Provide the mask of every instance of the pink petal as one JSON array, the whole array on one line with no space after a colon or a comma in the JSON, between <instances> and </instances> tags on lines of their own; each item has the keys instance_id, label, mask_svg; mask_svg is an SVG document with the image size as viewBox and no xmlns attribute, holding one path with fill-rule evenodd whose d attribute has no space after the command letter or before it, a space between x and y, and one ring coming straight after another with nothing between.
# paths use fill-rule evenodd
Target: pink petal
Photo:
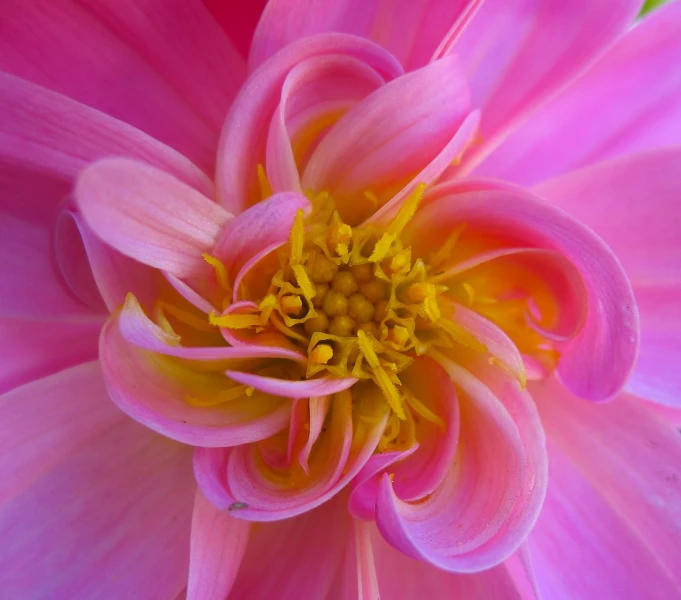
<instances>
[{"instance_id":1,"label":"pink petal","mask_svg":"<svg viewBox=\"0 0 681 600\"><path fill-rule=\"evenodd\" d=\"M273 116L268 133L266 157L267 175L274 192L291 190L301 192L299 172L303 170L309 156L333 122L367 96L385 83L383 77L373 68L357 58L337 56L321 56L306 59L292 69L284 81L281 92L281 100ZM310 137L309 130L315 131L314 142L295 148L293 141L298 137L298 147L301 143L300 138ZM320 123L324 124L326 131L319 131Z\"/></svg>"},{"instance_id":2,"label":"pink petal","mask_svg":"<svg viewBox=\"0 0 681 600\"><path fill-rule=\"evenodd\" d=\"M304 471L309 475L309 461L312 450L321 433L330 408L331 400L331 396L324 396L322 397L311 397L309 400L309 429L308 438L305 445L300 451L298 455L298 459Z\"/></svg>"},{"instance_id":3,"label":"pink petal","mask_svg":"<svg viewBox=\"0 0 681 600\"><path fill-rule=\"evenodd\" d=\"M286 427L289 419L290 403L258 392L249 397L245 396L208 408L190 406L186 397L213 392L219 382L211 378L208 382L195 374L182 378L184 372L180 363L173 369L162 370L156 356L127 341L122 335L118 321L115 317L105 325L100 342L100 357L108 390L113 401L125 412L137 421L167 436L189 444L207 446L223 446L243 444L268 437ZM229 381L225 379L224 386L228 386Z\"/></svg>"},{"instance_id":4,"label":"pink petal","mask_svg":"<svg viewBox=\"0 0 681 600\"><path fill-rule=\"evenodd\" d=\"M425 500L412 504L399 499L387 474L383 476L376 507L377 525L387 541L410 556L424 560L452 572L475 572L494 566L511 555L519 546L533 526L541 507L547 481L547 468L543 431L531 398L519 390L516 382L492 370L489 366L476 369L490 387L483 385L480 380L455 363L441 356L438 360L452 378L465 399L461 404L461 429L457 459L439 488Z\"/></svg>"},{"instance_id":5,"label":"pink petal","mask_svg":"<svg viewBox=\"0 0 681 600\"><path fill-rule=\"evenodd\" d=\"M115 0L80 3L64 0L57 2L12 2L4 8L0 25L3 35L0 41L0 69L58 92L129 123L179 151L207 172L212 172L219 127L230 102L243 79L244 69L242 60L199 1L186 2L149 0L122 11Z\"/></svg>"},{"instance_id":6,"label":"pink petal","mask_svg":"<svg viewBox=\"0 0 681 600\"><path fill-rule=\"evenodd\" d=\"M223 0L203 0L203 3L225 32L244 59L248 58L251 42L255 28L266 3L266 0L248 0L250 2L228 3Z\"/></svg>"},{"instance_id":7,"label":"pink petal","mask_svg":"<svg viewBox=\"0 0 681 600\"><path fill-rule=\"evenodd\" d=\"M143 164L125 159L108 159L89 167L79 176L74 194L88 226L105 242L122 253L150 266L163 269L179 277L187 277L206 266L201 255L212 247L221 228L231 217L220 206L170 175Z\"/></svg>"},{"instance_id":8,"label":"pink petal","mask_svg":"<svg viewBox=\"0 0 681 600\"><path fill-rule=\"evenodd\" d=\"M189 578L187 600L222 600L227 597L237 576L241 562L247 546L251 528L250 523L233 518L228 513L220 511L207 501L199 489L195 495L191 534Z\"/></svg>"},{"instance_id":9,"label":"pink petal","mask_svg":"<svg viewBox=\"0 0 681 600\"><path fill-rule=\"evenodd\" d=\"M507 562L480 573L470 574L449 573L434 567L423 561L413 559L394 549L384 541L375 526L367 524L370 533L373 561L381 598L392 600L412 600L416 598L426 598L434 600L449 600L453 598L472 599L516 600L520 597L524 600L537 600L537 596L518 594L521 590L512 577L507 565L509 561L514 560L515 554Z\"/></svg>"},{"instance_id":10,"label":"pink petal","mask_svg":"<svg viewBox=\"0 0 681 600\"><path fill-rule=\"evenodd\" d=\"M368 64L388 81L402 73L401 67L392 56L371 42L346 35L335 34L300 41L292 44L256 72L247 80L229 111L221 134L216 174L219 202L233 213L237 213L260 200L257 179L257 165L265 163L265 148L268 129L271 118L280 100L282 86L289 71L305 59L316 56L341 55L358 58Z\"/></svg>"},{"instance_id":11,"label":"pink petal","mask_svg":"<svg viewBox=\"0 0 681 600\"><path fill-rule=\"evenodd\" d=\"M481 133L485 142L478 150L470 154L461 167L466 173L502 141L506 134L529 116L590 62L632 24L642 5L642 0L555 0L486 0L452 50L461 57L470 81L473 105L482 109Z\"/></svg>"},{"instance_id":12,"label":"pink petal","mask_svg":"<svg viewBox=\"0 0 681 600\"><path fill-rule=\"evenodd\" d=\"M317 441L318 450L312 458L309 467L310 475L294 487L274 483L263 474L259 451L256 445L236 447L232 449L198 448L195 453L195 474L201 490L211 502L222 509L233 507L234 516L248 520L262 522L284 519L306 512L324 503L334 496L354 478L374 452L387 422L387 409L376 415L376 421L368 426L365 435L353 441L353 422L351 397L339 394L333 398L326 434Z\"/></svg>"},{"instance_id":13,"label":"pink petal","mask_svg":"<svg viewBox=\"0 0 681 600\"><path fill-rule=\"evenodd\" d=\"M481 182L447 183L435 189L427 202L416 215L412 223L414 231L427 231L432 240L441 239L461 223L466 223L471 229L484 231L502 239L512 234L515 246L543 248L562 254L574 264L581 276L587 291L588 315L582 331L572 340L562 346L558 370L562 378L573 391L582 397L597 400L606 399L621 389L633 367L638 347L638 314L629 281L611 250L591 231L559 209L513 187Z\"/></svg>"},{"instance_id":14,"label":"pink petal","mask_svg":"<svg viewBox=\"0 0 681 600\"><path fill-rule=\"evenodd\" d=\"M677 43L681 33L681 9L679 3L671 3L645 18L602 56L590 69L504 141L474 172L479 175L498 177L527 185L535 183L599 161L639 151L652 150L681 142L681 118L678 99L681 92L681 79L677 67L681 60L681 46Z\"/></svg>"},{"instance_id":15,"label":"pink petal","mask_svg":"<svg viewBox=\"0 0 681 600\"><path fill-rule=\"evenodd\" d=\"M72 178L89 163L107 156L126 156L139 159L170 173L210 197L214 195L212 182L197 168L179 153L129 125L68 98L5 73L0 73L0 112L4 117L0 123L0 172L3 184L3 194L0 198L0 207L31 221L51 225L56 214L56 207L70 190Z\"/></svg>"},{"instance_id":16,"label":"pink petal","mask_svg":"<svg viewBox=\"0 0 681 600\"><path fill-rule=\"evenodd\" d=\"M341 565L345 549L346 533L351 524L341 498L327 502L318 508L300 516L275 523L263 523L254 528L236 581L230 595L230 600L252 600L258 598L270 598L280 600L301 600L301 593L308 598L325 598L332 589L334 577ZM264 573L262 565L267 565Z\"/></svg>"},{"instance_id":17,"label":"pink petal","mask_svg":"<svg viewBox=\"0 0 681 600\"><path fill-rule=\"evenodd\" d=\"M331 6L319 0L302 5L294 0L275 0L268 3L256 30L249 62L250 70L254 69L289 43L314 34L332 32L344 32L371 39L382 45L400 60L408 71L420 67L429 61L440 43L470 3L466 0L426 0L422 2L409 2L396 6L387 0L338 0Z\"/></svg>"},{"instance_id":18,"label":"pink petal","mask_svg":"<svg viewBox=\"0 0 681 600\"><path fill-rule=\"evenodd\" d=\"M274 195L244 211L226 225L219 234L212 251L224 264L233 281L243 266L252 258L264 249L274 244L281 244L289 239L295 216L298 210L309 211L310 203L306 197L296 193L286 192Z\"/></svg>"},{"instance_id":19,"label":"pink petal","mask_svg":"<svg viewBox=\"0 0 681 600\"><path fill-rule=\"evenodd\" d=\"M659 590L668 590L670 582L681 588L681 556L678 552L678 541L681 534L681 490L678 484L681 473L681 447L678 429L645 403L632 396L622 394L611 404L596 406L581 402L555 381L531 386L551 444L551 483L546 511L540 520L539 535L532 534L532 541L547 549L552 541L544 536L569 525L575 532L564 540L563 558L573 564L570 572L579 573L578 565L593 553L587 540L593 535L602 542L596 547L614 557L611 567L589 579L589 583L603 590L615 590L624 581L634 596L642 584L653 586L645 597L662 597ZM541 563L551 566L551 551L535 554L539 576ZM581 507L588 507L591 516L581 524ZM571 578L564 581L569 586L586 584Z\"/></svg>"},{"instance_id":20,"label":"pink petal","mask_svg":"<svg viewBox=\"0 0 681 600\"><path fill-rule=\"evenodd\" d=\"M46 228L0 212L0 291L0 313L3 317L54 320L65 318L82 317L88 319L97 313L73 296L64 284L52 261L52 245L51 234Z\"/></svg>"},{"instance_id":21,"label":"pink petal","mask_svg":"<svg viewBox=\"0 0 681 600\"><path fill-rule=\"evenodd\" d=\"M336 393L348 389L358 381L356 378L321 378L302 380L289 380L235 371L225 371L226 375L235 381L252 387L265 393L288 398L307 398L315 396L321 396Z\"/></svg>"},{"instance_id":22,"label":"pink petal","mask_svg":"<svg viewBox=\"0 0 681 600\"><path fill-rule=\"evenodd\" d=\"M27 385L2 397L0 405L2 412L2 502L0 520L5 541L0 552L0 586L6 596L14 598L124 598L132 595L174 597L187 584L188 542L193 489L189 449L164 439L122 415L108 400L96 362L74 368Z\"/></svg>"},{"instance_id":23,"label":"pink petal","mask_svg":"<svg viewBox=\"0 0 681 600\"><path fill-rule=\"evenodd\" d=\"M98 342L99 332L103 323L101 319L49 322L32 320L4 319L0 320L0 383L0 394L19 386L84 362L95 360L98 354Z\"/></svg>"},{"instance_id":24,"label":"pink petal","mask_svg":"<svg viewBox=\"0 0 681 600\"><path fill-rule=\"evenodd\" d=\"M326 190L335 198L347 205L365 190L369 190L381 197L387 189L412 178L435 158L450 141L469 112L469 96L466 82L456 57L447 57L417 71L399 78L377 90L337 122L313 153L302 177L303 188L317 191Z\"/></svg>"}]
</instances>

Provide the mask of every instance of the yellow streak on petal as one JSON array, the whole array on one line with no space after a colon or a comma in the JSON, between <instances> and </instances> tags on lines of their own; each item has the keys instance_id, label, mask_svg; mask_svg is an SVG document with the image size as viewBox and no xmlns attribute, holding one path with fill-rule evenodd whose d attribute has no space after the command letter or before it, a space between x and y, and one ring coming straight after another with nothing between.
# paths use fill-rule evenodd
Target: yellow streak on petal
<instances>
[{"instance_id":1,"label":"yellow streak on petal","mask_svg":"<svg viewBox=\"0 0 681 600\"><path fill-rule=\"evenodd\" d=\"M203 260L214 268L218 283L222 289L231 293L231 287L228 274L225 265L217 258L207 253L203 253Z\"/></svg>"},{"instance_id":2,"label":"yellow streak on petal","mask_svg":"<svg viewBox=\"0 0 681 600\"><path fill-rule=\"evenodd\" d=\"M419 400L411 394L405 394L405 399L409 406L424 419L433 423L443 431L446 429L446 425L443 419L433 412Z\"/></svg>"},{"instance_id":3,"label":"yellow streak on petal","mask_svg":"<svg viewBox=\"0 0 681 600\"><path fill-rule=\"evenodd\" d=\"M291 231L290 240L290 247L289 266L299 265L302 261L303 255L303 249L305 240L304 221L304 211L300 208L296 213Z\"/></svg>"},{"instance_id":4,"label":"yellow streak on petal","mask_svg":"<svg viewBox=\"0 0 681 600\"><path fill-rule=\"evenodd\" d=\"M261 195L261 199L264 200L269 197L272 196L273 192L271 185L268 179L263 165L258 163L257 170L257 174Z\"/></svg>"},{"instance_id":5,"label":"yellow streak on petal","mask_svg":"<svg viewBox=\"0 0 681 600\"><path fill-rule=\"evenodd\" d=\"M234 329L243 329L253 327L259 327L263 325L259 315L246 315L242 314L222 315L223 316L217 315L214 311L209 314L209 323L214 326L223 328Z\"/></svg>"},{"instance_id":6,"label":"yellow streak on petal","mask_svg":"<svg viewBox=\"0 0 681 600\"><path fill-rule=\"evenodd\" d=\"M401 206L396 216L387 228L387 232L397 235L401 232L414 215L422 199L426 187L426 183L419 183L414 190Z\"/></svg>"}]
</instances>

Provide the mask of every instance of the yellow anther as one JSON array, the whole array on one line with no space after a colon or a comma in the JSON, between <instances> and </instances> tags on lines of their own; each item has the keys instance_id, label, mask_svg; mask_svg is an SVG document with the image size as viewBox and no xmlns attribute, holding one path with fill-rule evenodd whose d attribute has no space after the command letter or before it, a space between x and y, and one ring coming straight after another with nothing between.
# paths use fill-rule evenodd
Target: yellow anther
<instances>
[{"instance_id":1,"label":"yellow anther","mask_svg":"<svg viewBox=\"0 0 681 600\"><path fill-rule=\"evenodd\" d=\"M282 310L286 315L293 316L297 316L302 309L302 301L299 296L289 295L285 295L280 298L280 305Z\"/></svg>"},{"instance_id":2,"label":"yellow anther","mask_svg":"<svg viewBox=\"0 0 681 600\"><path fill-rule=\"evenodd\" d=\"M404 347L409 340L410 336L409 331L404 327L399 325L395 325L388 333L387 339L397 345L397 346Z\"/></svg>"},{"instance_id":3,"label":"yellow anther","mask_svg":"<svg viewBox=\"0 0 681 600\"><path fill-rule=\"evenodd\" d=\"M358 284L351 272L347 271L340 271L335 275L331 285L333 290L341 293L346 296L350 296L358 290Z\"/></svg>"},{"instance_id":4,"label":"yellow anther","mask_svg":"<svg viewBox=\"0 0 681 600\"><path fill-rule=\"evenodd\" d=\"M410 249L405 249L396 254L391 260L390 264L390 268L392 272L398 274L405 273L409 271L411 267L411 253Z\"/></svg>"},{"instance_id":5,"label":"yellow anther","mask_svg":"<svg viewBox=\"0 0 681 600\"><path fill-rule=\"evenodd\" d=\"M397 238L397 234L388 233L384 233L376 244L369 258L369 262L376 263L381 262L386 257Z\"/></svg>"},{"instance_id":6,"label":"yellow anther","mask_svg":"<svg viewBox=\"0 0 681 600\"><path fill-rule=\"evenodd\" d=\"M293 266L292 269L296 278L297 282L300 287L305 298L309 301L315 296L316 292L315 287L310 280L303 265L298 264Z\"/></svg>"},{"instance_id":7,"label":"yellow anther","mask_svg":"<svg viewBox=\"0 0 681 600\"><path fill-rule=\"evenodd\" d=\"M277 306L278 302L277 298L272 294L268 294L259 304L258 308L261 312L261 319L263 323L266 323L275 307Z\"/></svg>"},{"instance_id":8,"label":"yellow anther","mask_svg":"<svg viewBox=\"0 0 681 600\"><path fill-rule=\"evenodd\" d=\"M252 387L249 386L245 388L245 394L250 397L254 395L255 389Z\"/></svg>"},{"instance_id":9,"label":"yellow anther","mask_svg":"<svg viewBox=\"0 0 681 600\"><path fill-rule=\"evenodd\" d=\"M387 229L388 233L397 235L401 232L414 215L422 199L426 187L425 183L419 183L416 187L403 203L400 208L397 215L389 225Z\"/></svg>"},{"instance_id":10,"label":"yellow anther","mask_svg":"<svg viewBox=\"0 0 681 600\"><path fill-rule=\"evenodd\" d=\"M207 253L203 253L203 260L214 268L218 284L223 290L231 293L231 288L227 271L225 265L217 258Z\"/></svg>"},{"instance_id":11,"label":"yellow anther","mask_svg":"<svg viewBox=\"0 0 681 600\"><path fill-rule=\"evenodd\" d=\"M264 200L272 195L273 193L271 185L267 177L264 166L262 164L258 164L257 169L257 176L260 189L261 199Z\"/></svg>"},{"instance_id":12,"label":"yellow anther","mask_svg":"<svg viewBox=\"0 0 681 600\"><path fill-rule=\"evenodd\" d=\"M333 221L330 227L327 240L330 247L335 249L339 245L343 245L347 246L352 239L352 227L341 220L337 212L333 216Z\"/></svg>"},{"instance_id":13,"label":"yellow anther","mask_svg":"<svg viewBox=\"0 0 681 600\"><path fill-rule=\"evenodd\" d=\"M300 208L296 213L290 236L290 247L289 266L299 265L302 261L305 238L304 221L304 211Z\"/></svg>"},{"instance_id":14,"label":"yellow anther","mask_svg":"<svg viewBox=\"0 0 681 600\"><path fill-rule=\"evenodd\" d=\"M333 350L331 346L327 344L318 344L312 351L310 355L310 360L317 364L326 364L330 361L334 354Z\"/></svg>"},{"instance_id":15,"label":"yellow anther","mask_svg":"<svg viewBox=\"0 0 681 600\"><path fill-rule=\"evenodd\" d=\"M436 289L435 285L427 282L420 282L409 285L405 293L405 300L411 303L419 303L436 296Z\"/></svg>"},{"instance_id":16,"label":"yellow anther","mask_svg":"<svg viewBox=\"0 0 681 600\"><path fill-rule=\"evenodd\" d=\"M260 315L233 314L229 315L217 315L213 310L209 315L209 323L214 326L223 328L234 329L243 329L253 327L258 327L263 326Z\"/></svg>"},{"instance_id":17,"label":"yellow anther","mask_svg":"<svg viewBox=\"0 0 681 600\"><path fill-rule=\"evenodd\" d=\"M469 307L472 306L475 300L475 292L473 286L467 282L463 282L462 285L466 293L467 297L467 304Z\"/></svg>"},{"instance_id":18,"label":"yellow anther","mask_svg":"<svg viewBox=\"0 0 681 600\"><path fill-rule=\"evenodd\" d=\"M430 321L434 323L438 321L441 316L441 312L437 300L435 296L428 298L424 300L423 305L423 310L426 316Z\"/></svg>"}]
</instances>

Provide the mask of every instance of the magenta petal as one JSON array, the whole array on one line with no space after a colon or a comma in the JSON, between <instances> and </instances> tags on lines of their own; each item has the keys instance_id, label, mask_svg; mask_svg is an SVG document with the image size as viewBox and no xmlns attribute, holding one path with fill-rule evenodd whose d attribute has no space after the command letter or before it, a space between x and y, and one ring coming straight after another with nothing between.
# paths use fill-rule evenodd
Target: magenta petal
<instances>
[{"instance_id":1,"label":"magenta petal","mask_svg":"<svg viewBox=\"0 0 681 600\"><path fill-rule=\"evenodd\" d=\"M533 184L603 160L681 143L681 80L676 66L681 63L681 5L672 2L647 16L616 43L587 71L511 135L485 160L475 170L476 175L497 177L527 185Z\"/></svg>"},{"instance_id":2,"label":"magenta petal","mask_svg":"<svg viewBox=\"0 0 681 600\"><path fill-rule=\"evenodd\" d=\"M0 212L0 301L0 316L7 318L40 318L46 320L77 317L90 318L97 313L70 293L52 261L52 241L50 231L44 227L18 218L6 213Z\"/></svg>"},{"instance_id":3,"label":"magenta petal","mask_svg":"<svg viewBox=\"0 0 681 600\"><path fill-rule=\"evenodd\" d=\"M250 523L233 518L228 513L219 510L205 499L201 491L197 490L195 498L191 534L189 577L187 593L187 600L220 600L226 598L235 580L249 539Z\"/></svg>"},{"instance_id":4,"label":"magenta petal","mask_svg":"<svg viewBox=\"0 0 681 600\"><path fill-rule=\"evenodd\" d=\"M212 172L220 123L244 76L244 63L200 1L180 2L153 0L122 10L116 0L79 2L65 0L57 2L12 2L3 7L0 22L0 69L56 91L132 125L179 151L207 172Z\"/></svg>"},{"instance_id":5,"label":"magenta petal","mask_svg":"<svg viewBox=\"0 0 681 600\"><path fill-rule=\"evenodd\" d=\"M260 199L257 180L257 165L265 163L265 148L269 123L281 97L281 89L288 72L303 60L310 57L339 54L357 58L365 62L388 80L400 75L403 71L395 59L383 49L367 40L340 34L332 34L303 40L291 44L251 76L245 83L227 115L220 140L216 175L219 202L235 215Z\"/></svg>"},{"instance_id":6,"label":"magenta petal","mask_svg":"<svg viewBox=\"0 0 681 600\"><path fill-rule=\"evenodd\" d=\"M435 236L438 229L451 231L460 223L499 235L512 235L517 246L543 248L562 254L573 263L579 272L586 288L588 307L587 319L580 333L562 346L558 372L569 387L581 397L596 400L607 399L622 388L633 368L638 348L638 313L631 286L616 256L592 231L556 207L513 187L481 181L447 183L437 187L413 220L414 231L426 231Z\"/></svg>"},{"instance_id":7,"label":"magenta petal","mask_svg":"<svg viewBox=\"0 0 681 600\"><path fill-rule=\"evenodd\" d=\"M56 322L2 318L0 324L0 394L26 383L38 379L84 362L95 360L98 354L98 339L103 319L97 318L90 320L65 320ZM55 348L60 348L59 352L55 352Z\"/></svg>"},{"instance_id":8,"label":"magenta petal","mask_svg":"<svg viewBox=\"0 0 681 600\"><path fill-rule=\"evenodd\" d=\"M5 542L0 551L0 587L8 598L125 598L132 591L143 596L172 598L186 585L189 535L193 489L190 454L186 447L167 440L125 417L108 399L97 363L91 363L65 371L14 390L0 399L2 460L0 521Z\"/></svg>"},{"instance_id":9,"label":"magenta petal","mask_svg":"<svg viewBox=\"0 0 681 600\"><path fill-rule=\"evenodd\" d=\"M381 0L336 0L331 8L324 1L301 4L295 0L275 0L268 3L256 30L249 60L249 67L253 70L289 43L314 34L330 32L343 32L374 40L395 55L408 70L423 66L432 58L437 48L468 6L469 0L426 0L419 2L409 2L395 6Z\"/></svg>"},{"instance_id":10,"label":"magenta petal","mask_svg":"<svg viewBox=\"0 0 681 600\"><path fill-rule=\"evenodd\" d=\"M72 179L89 163L108 156L125 156L141 160L172 174L209 197L214 195L213 183L184 156L134 127L61 95L5 73L0 73L0 114L4 114L0 126L0 171L3 183L3 193L0 199L0 207L29 221L51 225L56 213L56 207L70 191Z\"/></svg>"},{"instance_id":11,"label":"magenta petal","mask_svg":"<svg viewBox=\"0 0 681 600\"><path fill-rule=\"evenodd\" d=\"M190 187L168 174L141 163L124 159L110 159L99 162L82 172L76 184L75 196L87 224L105 242L122 253L150 266L163 269L179 277L189 276L205 266L202 254L212 247L221 228L231 217L221 207Z\"/></svg>"},{"instance_id":12,"label":"magenta petal","mask_svg":"<svg viewBox=\"0 0 681 600\"><path fill-rule=\"evenodd\" d=\"M344 554L346 536L351 523L342 499L328 501L323 505L303 515L275 523L263 523L254 528L235 583L229 596L229 600L253 600L257 599L300 600L305 597L319 599L326 598L335 591L334 578L340 568ZM267 565L265 574L262 565Z\"/></svg>"},{"instance_id":13,"label":"magenta petal","mask_svg":"<svg viewBox=\"0 0 681 600\"><path fill-rule=\"evenodd\" d=\"M202 446L221 446L238 445L265 438L285 428L289 420L290 402L255 392L251 397L245 396L211 407L194 407L187 402L187 397L196 394L216 393L199 377L173 377L173 369L163 370L152 353L130 343L123 336L117 319L113 317L103 328L100 344L100 359L110 396L119 407L137 421L167 436L182 442ZM220 360L219 354L198 358ZM225 387L230 382L225 378Z\"/></svg>"},{"instance_id":14,"label":"magenta petal","mask_svg":"<svg viewBox=\"0 0 681 600\"><path fill-rule=\"evenodd\" d=\"M507 133L528 117L573 77L577 75L611 43L631 26L641 7L643 0L485 0L482 5L452 49L461 59L470 81L473 105L482 109L481 133L485 141L481 147L464 158L463 169L468 170L502 141Z\"/></svg>"},{"instance_id":15,"label":"magenta petal","mask_svg":"<svg viewBox=\"0 0 681 600\"><path fill-rule=\"evenodd\" d=\"M544 509L529 540L539 586L549 594L572 598L594 593L595 597L640 597L660 599L676 597L681 586L681 556L678 551L678 541L681 534L681 487L681 447L677 426L661 416L654 405L622 393L613 403L595 406L573 396L555 380L531 386L548 436L551 477ZM591 574L591 566L596 562L602 563L602 568ZM568 572L570 577L560 577L555 574Z\"/></svg>"}]
</instances>

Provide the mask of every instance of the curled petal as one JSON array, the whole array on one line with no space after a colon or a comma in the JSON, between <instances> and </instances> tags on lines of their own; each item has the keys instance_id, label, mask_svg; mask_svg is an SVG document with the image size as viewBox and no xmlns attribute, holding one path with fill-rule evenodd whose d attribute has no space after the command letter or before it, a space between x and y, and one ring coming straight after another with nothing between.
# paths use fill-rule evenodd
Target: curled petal
<instances>
[{"instance_id":1,"label":"curled petal","mask_svg":"<svg viewBox=\"0 0 681 600\"><path fill-rule=\"evenodd\" d=\"M572 262L580 274L586 289L587 315L584 325L576 337L562 345L558 371L567 386L582 397L595 400L604 400L616 393L625 383L633 367L638 350L638 313L631 286L618 260L604 242L590 230L559 209L513 187L479 181L460 183L450 182L434 188L410 225L414 232L427 231L432 242L443 239L459 225L465 224L472 230L482 231L498 237L515 247L543 248L563 255Z\"/></svg>"},{"instance_id":2,"label":"curled petal","mask_svg":"<svg viewBox=\"0 0 681 600\"><path fill-rule=\"evenodd\" d=\"M480 375L493 384L489 388L469 372L441 355L438 359L460 390L461 429L457 457L442 483L427 499L415 504L401 500L387 474L382 478L376 506L376 519L380 531L391 544L413 557L425 560L436 566L455 572L476 572L496 565L514 552L531 530L542 504L547 480L547 465L543 433L533 402L527 393L519 390L516 382L492 372L488 365Z\"/></svg>"},{"instance_id":3,"label":"curled petal","mask_svg":"<svg viewBox=\"0 0 681 600\"><path fill-rule=\"evenodd\" d=\"M233 380L252 387L265 393L288 398L304 398L332 394L348 389L358 381L356 378L321 378L296 381L241 372L230 371L224 373Z\"/></svg>"},{"instance_id":4,"label":"curled petal","mask_svg":"<svg viewBox=\"0 0 681 600\"><path fill-rule=\"evenodd\" d=\"M302 178L303 189L326 190L335 198L341 213L348 212L352 221L369 215L357 213L357 201L367 189L382 199L397 186L401 187L434 159L450 141L470 111L470 101L466 81L457 58L452 55L395 80L378 89L340 119L329 132L311 156Z\"/></svg>"},{"instance_id":5,"label":"curled petal","mask_svg":"<svg viewBox=\"0 0 681 600\"><path fill-rule=\"evenodd\" d=\"M221 228L231 217L221 207L192 188L168 174L141 163L124 159L107 159L85 169L78 178L74 194L88 226L105 242L122 253L150 266L163 269L179 277L186 277L205 267L201 254L212 247Z\"/></svg>"},{"instance_id":6,"label":"curled petal","mask_svg":"<svg viewBox=\"0 0 681 600\"><path fill-rule=\"evenodd\" d=\"M403 73L401 66L393 57L379 46L367 40L342 34L329 34L305 39L292 43L251 75L242 88L231 107L224 124L219 146L216 176L219 202L233 213L238 213L260 199L257 177L257 165L265 163L265 151L268 128L272 116L281 98L281 88L288 73L296 65L310 57L328 55L342 55L358 58L373 68L387 80L393 79Z\"/></svg>"},{"instance_id":7,"label":"curled petal","mask_svg":"<svg viewBox=\"0 0 681 600\"><path fill-rule=\"evenodd\" d=\"M256 392L251 395L235 393L234 384L220 373L195 370L196 361L184 365L181 359L176 359L146 350L126 340L122 333L119 317L114 315L103 328L100 340L100 359L110 396L121 409L136 420L161 433L179 441L198 446L224 446L241 444L265 438L285 428L289 419L291 402ZM217 361L216 369L225 363L213 349L202 349ZM200 405L196 405L195 399L203 400ZM224 393L230 396L222 401Z\"/></svg>"},{"instance_id":8,"label":"curled petal","mask_svg":"<svg viewBox=\"0 0 681 600\"><path fill-rule=\"evenodd\" d=\"M353 411L353 398L351 392L342 392L333 397L327 429L317 439L315 453L310 457L307 475L299 464L293 463L288 470L269 470L260 451L267 442L230 449L197 449L195 456L195 472L199 485L208 499L221 509L232 507L234 516L255 521L271 521L287 518L307 511L321 504L336 494L354 478L374 452L385 427L387 419L387 406L380 393L367 392L355 398L359 407Z\"/></svg>"}]
</instances>

